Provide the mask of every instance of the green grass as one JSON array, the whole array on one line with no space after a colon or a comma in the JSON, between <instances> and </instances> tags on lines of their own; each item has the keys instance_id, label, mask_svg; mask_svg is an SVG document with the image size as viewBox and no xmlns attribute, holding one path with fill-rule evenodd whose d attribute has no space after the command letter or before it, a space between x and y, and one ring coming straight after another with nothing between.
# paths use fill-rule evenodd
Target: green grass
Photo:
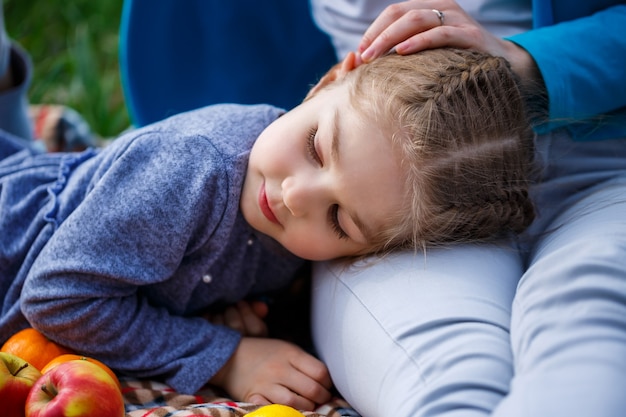
<instances>
[{"instance_id":1,"label":"green grass","mask_svg":"<svg viewBox=\"0 0 626 417\"><path fill-rule=\"evenodd\" d=\"M84 117L95 134L106 138L115 136L128 127L130 123L122 92L118 60L118 34L123 0L72 0L68 1L54 0L4 0L4 12L6 29L10 36L29 52L33 61L35 70L29 93L31 104L63 104L76 110Z\"/></svg>"}]
</instances>

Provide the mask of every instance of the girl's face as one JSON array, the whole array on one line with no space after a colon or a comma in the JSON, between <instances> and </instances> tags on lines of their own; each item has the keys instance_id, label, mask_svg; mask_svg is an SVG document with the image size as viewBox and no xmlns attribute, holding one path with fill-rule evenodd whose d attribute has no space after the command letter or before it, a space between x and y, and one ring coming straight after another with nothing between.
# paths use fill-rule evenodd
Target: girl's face
<instances>
[{"instance_id":1,"label":"girl's face","mask_svg":"<svg viewBox=\"0 0 626 417\"><path fill-rule=\"evenodd\" d=\"M297 256L311 260L323 260L363 254L370 248L368 236L386 227L391 215L405 206L404 174L400 167L399 154L392 149L390 140L374 122L361 117L351 105L347 86L343 83L333 88L323 90L296 108L279 118L262 132L252 149L240 204L244 217L253 228L272 237Z\"/></svg>"}]
</instances>

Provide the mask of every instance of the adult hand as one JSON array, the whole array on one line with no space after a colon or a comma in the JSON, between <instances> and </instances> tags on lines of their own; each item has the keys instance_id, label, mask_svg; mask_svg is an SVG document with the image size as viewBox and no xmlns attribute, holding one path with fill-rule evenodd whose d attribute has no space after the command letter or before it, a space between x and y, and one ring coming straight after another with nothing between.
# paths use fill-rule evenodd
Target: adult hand
<instances>
[{"instance_id":1,"label":"adult hand","mask_svg":"<svg viewBox=\"0 0 626 417\"><path fill-rule=\"evenodd\" d=\"M261 338L248 338L244 337L232 357L220 371L214 376L210 382L219 386L226 390L230 396L236 400L263 405L273 403L285 404L301 410L313 410L317 405L327 402L331 397L330 391L331 381L327 368L323 363L297 346L281 340Z\"/></svg>"},{"instance_id":2,"label":"adult hand","mask_svg":"<svg viewBox=\"0 0 626 417\"><path fill-rule=\"evenodd\" d=\"M539 75L534 60L524 49L511 42L494 36L471 17L454 0L410 0L392 4L385 9L374 21L366 31L358 48L363 62L369 62L395 48L396 53L403 55L440 47L452 47L477 50L506 58L511 64L514 71L523 79L536 80ZM442 20L437 11L443 14Z\"/></svg>"},{"instance_id":3,"label":"adult hand","mask_svg":"<svg viewBox=\"0 0 626 417\"><path fill-rule=\"evenodd\" d=\"M268 329L264 319L268 313L268 307L266 303L261 301L238 301L240 302L226 308L223 312L217 313L209 313L202 316L212 323L229 327L239 332L244 336L255 337L268 337Z\"/></svg>"}]
</instances>

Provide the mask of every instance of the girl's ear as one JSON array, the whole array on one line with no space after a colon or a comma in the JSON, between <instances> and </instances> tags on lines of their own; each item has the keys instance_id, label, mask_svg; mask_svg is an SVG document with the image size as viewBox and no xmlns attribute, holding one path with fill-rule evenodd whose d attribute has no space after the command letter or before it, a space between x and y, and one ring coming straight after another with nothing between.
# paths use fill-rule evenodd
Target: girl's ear
<instances>
[{"instance_id":1,"label":"girl's ear","mask_svg":"<svg viewBox=\"0 0 626 417\"><path fill-rule=\"evenodd\" d=\"M306 100L316 93L321 89L331 83L344 77L348 73L354 69L362 63L360 56L358 56L353 52L349 52L342 62L336 64L321 78L317 84L310 89L305 99Z\"/></svg>"}]
</instances>

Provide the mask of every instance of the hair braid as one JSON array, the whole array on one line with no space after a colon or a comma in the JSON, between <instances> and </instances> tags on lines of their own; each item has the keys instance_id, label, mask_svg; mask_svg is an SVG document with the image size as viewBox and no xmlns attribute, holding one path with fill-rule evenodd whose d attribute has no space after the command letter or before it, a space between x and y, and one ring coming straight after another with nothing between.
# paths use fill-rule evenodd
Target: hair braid
<instances>
[{"instance_id":1,"label":"hair braid","mask_svg":"<svg viewBox=\"0 0 626 417\"><path fill-rule=\"evenodd\" d=\"M437 110L430 113L433 126L429 128L430 139L439 138L432 151L426 151L420 159L429 167L424 169L426 181L431 183L430 197L434 207L440 207L431 214L430 236L422 230L422 239L427 243L455 241L488 240L523 231L534 218L534 210L528 194L528 176L533 157L531 141L527 139L532 136L523 108L523 101L514 78L508 64L504 59L471 52L465 54L464 61L439 72L440 89L433 97L433 107Z\"/></svg>"},{"instance_id":2,"label":"hair braid","mask_svg":"<svg viewBox=\"0 0 626 417\"><path fill-rule=\"evenodd\" d=\"M528 190L533 167L534 135L528 119L518 81L505 59L473 51L444 48L420 52L409 56L390 55L358 68L354 75L353 92L358 107L395 129L394 142L402 151L407 172L407 188L411 198L411 209L399 208L395 221L401 226L381 234L380 239L388 247L402 246L421 247L453 242L487 241L522 232L534 220L534 211Z\"/></svg>"}]
</instances>

